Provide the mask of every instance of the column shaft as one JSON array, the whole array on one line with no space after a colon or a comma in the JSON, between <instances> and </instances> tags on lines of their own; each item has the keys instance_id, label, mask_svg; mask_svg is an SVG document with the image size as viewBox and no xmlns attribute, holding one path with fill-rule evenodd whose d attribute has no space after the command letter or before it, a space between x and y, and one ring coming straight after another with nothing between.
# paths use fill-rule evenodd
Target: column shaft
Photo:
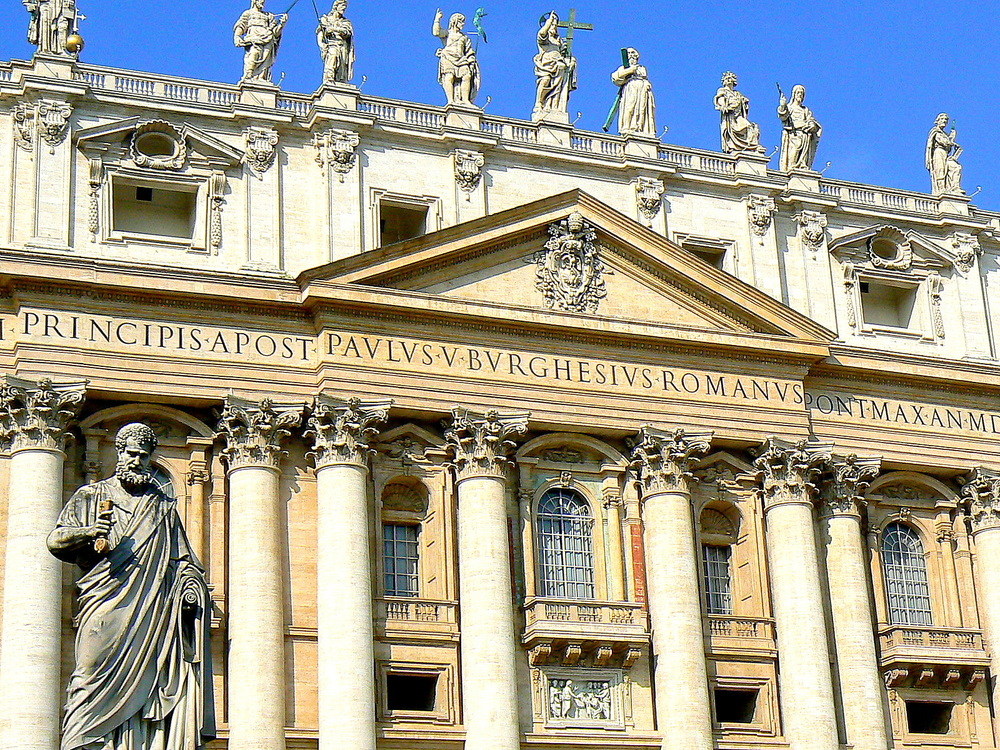
<instances>
[{"instance_id":1,"label":"column shaft","mask_svg":"<svg viewBox=\"0 0 1000 750\"><path fill-rule=\"evenodd\" d=\"M646 497L643 506L645 548L647 556L647 591L656 667L654 677L658 727L665 734L663 748L683 747L687 750L711 750L713 746L713 726L709 694L699 584L699 567L695 549L693 516L690 496L684 492L666 492Z\"/></svg>"},{"instance_id":2,"label":"column shaft","mask_svg":"<svg viewBox=\"0 0 1000 750\"><path fill-rule=\"evenodd\" d=\"M993 706L997 706L1000 699L1000 567L997 563L1000 558L1000 526L981 530L974 534L976 558L976 567L979 583L979 595L984 629L990 644ZM1000 731L1000 720L996 721Z\"/></svg>"},{"instance_id":3,"label":"column shaft","mask_svg":"<svg viewBox=\"0 0 1000 750\"><path fill-rule=\"evenodd\" d=\"M243 466L229 472L230 511L229 618L229 750L285 750L285 628L283 566L285 551L280 541L282 525L279 491L279 470L273 467Z\"/></svg>"},{"instance_id":4,"label":"column shaft","mask_svg":"<svg viewBox=\"0 0 1000 750\"><path fill-rule=\"evenodd\" d=\"M839 514L823 518L822 523L827 541L826 560L839 681L848 741L857 750L885 750L888 746L881 674L876 653L873 617L868 585L869 569L866 561L860 516Z\"/></svg>"},{"instance_id":5,"label":"column shaft","mask_svg":"<svg viewBox=\"0 0 1000 750\"><path fill-rule=\"evenodd\" d=\"M61 717L61 641L62 563L48 552L45 539L54 527L61 509L64 456L60 450L38 448L15 451L11 457L8 502L8 520L0 637L0 747L22 750L54 750L58 748Z\"/></svg>"},{"instance_id":6,"label":"column shaft","mask_svg":"<svg viewBox=\"0 0 1000 750\"><path fill-rule=\"evenodd\" d=\"M320 747L324 750L347 748L354 750L376 750L375 676L372 585L370 558L367 468L361 464L336 464L317 469L318 516L317 613L319 644L319 715Z\"/></svg>"},{"instance_id":7,"label":"column shaft","mask_svg":"<svg viewBox=\"0 0 1000 750\"><path fill-rule=\"evenodd\" d=\"M505 483L500 476L471 476L458 482L458 541L463 708L466 733L465 750L520 750L516 670L517 648L512 597Z\"/></svg>"},{"instance_id":8,"label":"column shaft","mask_svg":"<svg viewBox=\"0 0 1000 750\"><path fill-rule=\"evenodd\" d=\"M826 629L812 507L808 502L772 504L766 511L766 542L780 665L780 696L785 734L793 750L839 750L839 745Z\"/></svg>"}]
</instances>

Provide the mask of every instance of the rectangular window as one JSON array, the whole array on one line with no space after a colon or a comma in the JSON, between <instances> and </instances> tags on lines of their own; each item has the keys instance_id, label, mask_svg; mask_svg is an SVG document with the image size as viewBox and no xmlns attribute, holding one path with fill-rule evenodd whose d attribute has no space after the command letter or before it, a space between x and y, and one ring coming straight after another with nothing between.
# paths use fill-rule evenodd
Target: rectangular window
<instances>
[{"instance_id":1,"label":"rectangular window","mask_svg":"<svg viewBox=\"0 0 1000 750\"><path fill-rule=\"evenodd\" d=\"M385 595L399 597L416 597L419 593L418 565L419 561L419 526L385 523L383 527L383 553Z\"/></svg>"},{"instance_id":2,"label":"rectangular window","mask_svg":"<svg viewBox=\"0 0 1000 750\"><path fill-rule=\"evenodd\" d=\"M731 577L730 573L731 563L731 547L726 546L702 545L704 583L706 600L706 613L712 615L732 615Z\"/></svg>"},{"instance_id":3,"label":"rectangular window","mask_svg":"<svg viewBox=\"0 0 1000 750\"><path fill-rule=\"evenodd\" d=\"M426 233L429 207L425 205L407 205L382 200L379 204L380 247L418 237Z\"/></svg>"},{"instance_id":4,"label":"rectangular window","mask_svg":"<svg viewBox=\"0 0 1000 750\"><path fill-rule=\"evenodd\" d=\"M390 672L386 676L387 708L389 712L431 712L435 710L437 686L439 676L435 674L422 675L412 674L399 674Z\"/></svg>"},{"instance_id":5,"label":"rectangular window","mask_svg":"<svg viewBox=\"0 0 1000 750\"><path fill-rule=\"evenodd\" d=\"M112 193L113 231L118 232L191 241L194 237L196 218L197 192L180 186L146 186L114 181Z\"/></svg>"},{"instance_id":6,"label":"rectangular window","mask_svg":"<svg viewBox=\"0 0 1000 750\"><path fill-rule=\"evenodd\" d=\"M716 718L717 723L740 724L752 724L755 720L758 690L725 689L719 688L714 691Z\"/></svg>"},{"instance_id":7,"label":"rectangular window","mask_svg":"<svg viewBox=\"0 0 1000 750\"><path fill-rule=\"evenodd\" d=\"M917 296L917 288L897 286L869 281L862 282L861 296L864 322L869 325L907 329L911 327Z\"/></svg>"},{"instance_id":8,"label":"rectangular window","mask_svg":"<svg viewBox=\"0 0 1000 750\"><path fill-rule=\"evenodd\" d=\"M906 701L906 706L908 729L910 733L919 734L931 734L944 735L949 734L954 703L943 703L916 701Z\"/></svg>"}]
</instances>

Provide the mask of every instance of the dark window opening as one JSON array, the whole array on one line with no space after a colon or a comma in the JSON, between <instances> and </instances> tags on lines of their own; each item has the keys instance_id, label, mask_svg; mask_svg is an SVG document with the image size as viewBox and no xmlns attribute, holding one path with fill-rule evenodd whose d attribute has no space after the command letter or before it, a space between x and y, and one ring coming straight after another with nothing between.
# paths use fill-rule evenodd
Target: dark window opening
<instances>
[{"instance_id":1,"label":"dark window opening","mask_svg":"<svg viewBox=\"0 0 1000 750\"><path fill-rule=\"evenodd\" d=\"M939 703L915 701L906 701L908 729L910 733L921 734L931 734L944 735L949 733L951 718L954 707L953 703Z\"/></svg>"},{"instance_id":2,"label":"dark window opening","mask_svg":"<svg viewBox=\"0 0 1000 750\"><path fill-rule=\"evenodd\" d=\"M421 236L427 232L428 206L406 206L382 201L380 205L380 245L384 246Z\"/></svg>"},{"instance_id":3,"label":"dark window opening","mask_svg":"<svg viewBox=\"0 0 1000 750\"><path fill-rule=\"evenodd\" d=\"M430 712L435 710L437 681L439 675L415 675L390 673L386 677L388 711Z\"/></svg>"},{"instance_id":4,"label":"dark window opening","mask_svg":"<svg viewBox=\"0 0 1000 750\"><path fill-rule=\"evenodd\" d=\"M754 722L757 700L759 690L715 689L715 698L716 719L718 723L729 723L750 724Z\"/></svg>"}]
</instances>

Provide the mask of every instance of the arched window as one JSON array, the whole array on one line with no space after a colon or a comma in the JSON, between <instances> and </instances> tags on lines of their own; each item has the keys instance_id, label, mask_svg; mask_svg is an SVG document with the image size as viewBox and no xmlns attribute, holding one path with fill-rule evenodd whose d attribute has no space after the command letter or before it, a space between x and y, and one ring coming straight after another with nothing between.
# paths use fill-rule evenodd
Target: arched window
<instances>
[{"instance_id":1,"label":"arched window","mask_svg":"<svg viewBox=\"0 0 1000 750\"><path fill-rule=\"evenodd\" d=\"M560 488L547 491L538 505L538 522L541 596L546 596L579 599L595 599L592 536L593 520L587 502L579 493L569 489Z\"/></svg>"},{"instance_id":2,"label":"arched window","mask_svg":"<svg viewBox=\"0 0 1000 750\"><path fill-rule=\"evenodd\" d=\"M702 570L706 613L712 615L733 615L733 606L731 571L733 546L736 542L737 532L735 524L722 511L707 507L702 513L700 521L702 540Z\"/></svg>"},{"instance_id":3,"label":"arched window","mask_svg":"<svg viewBox=\"0 0 1000 750\"><path fill-rule=\"evenodd\" d=\"M892 624L930 626L932 622L929 589L923 546L917 533L908 526L897 522L889 525L883 533L882 553L890 620Z\"/></svg>"}]
</instances>

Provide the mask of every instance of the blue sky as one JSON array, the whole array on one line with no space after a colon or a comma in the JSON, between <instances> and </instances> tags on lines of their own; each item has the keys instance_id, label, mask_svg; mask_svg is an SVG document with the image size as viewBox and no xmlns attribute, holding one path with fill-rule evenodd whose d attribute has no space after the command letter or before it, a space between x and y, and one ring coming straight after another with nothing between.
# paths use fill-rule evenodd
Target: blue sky
<instances>
[{"instance_id":1,"label":"blue sky","mask_svg":"<svg viewBox=\"0 0 1000 750\"><path fill-rule=\"evenodd\" d=\"M722 72L732 68L740 77L740 87L753 101L752 117L761 124L764 144L772 148L780 141L775 82L788 92L797 82L808 86L808 102L825 129L816 165L831 177L923 191L930 185L923 161L925 139L937 113L947 111L957 120L968 193L984 186L974 203L1000 210L1000 147L995 104L982 98L992 88L1000 56L1000 26L992 3L964 1L793 2L789 0L680 0L653 2L575 0L565 6L494 0L472 0L466 4L441 5L446 16L460 10L470 18L479 6L486 7L489 43L479 47L484 80L480 106L491 96L488 113L530 118L534 84L531 60L539 16L555 8L563 18L575 6L581 20L595 24L593 32L578 32L576 50L580 65L580 85L569 105L581 128L600 130L616 91L608 76L620 61L620 47L638 47L656 88L659 124L669 126L666 142L718 150L718 116L711 103ZM239 79L242 54L232 45L232 25L250 0L79 0L87 45L84 62L229 82ZM436 2L353 0L348 15L356 26L358 53L356 84L365 76L364 93L442 105L445 97L436 81L436 41L430 33ZM293 11L276 67L285 90L307 92L316 89L321 77L312 0L300 0ZM6 0L0 35L0 59L27 58L32 52L24 37L28 17L18 0ZM268 0L268 10L283 12L292 0ZM326 13L332 0L315 0Z\"/></svg>"}]
</instances>

